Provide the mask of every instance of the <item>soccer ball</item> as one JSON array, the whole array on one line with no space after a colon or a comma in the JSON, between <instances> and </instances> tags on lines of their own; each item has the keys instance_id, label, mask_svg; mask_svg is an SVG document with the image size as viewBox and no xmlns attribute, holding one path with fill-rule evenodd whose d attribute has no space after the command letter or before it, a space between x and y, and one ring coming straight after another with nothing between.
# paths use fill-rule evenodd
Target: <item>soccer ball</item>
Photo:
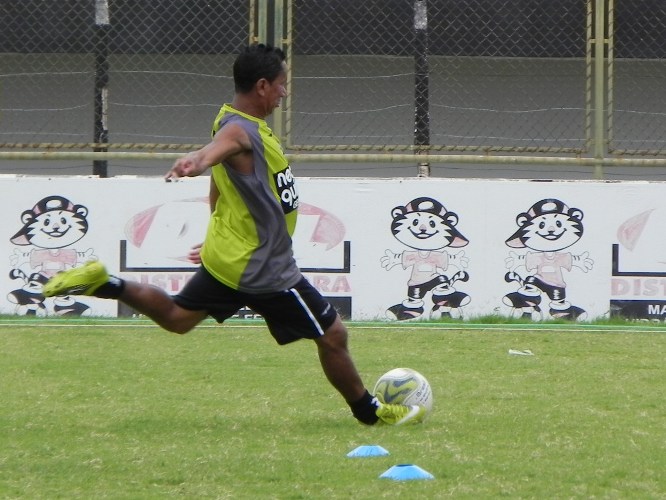
<instances>
[{"instance_id":1,"label":"soccer ball","mask_svg":"<svg viewBox=\"0 0 666 500\"><path fill-rule=\"evenodd\" d=\"M408 368L395 368L382 375L377 381L373 390L373 394L384 403L391 404L419 405L425 407L427 414L431 412L433 405L433 396L430 384L424 376L415 370Z\"/></svg>"}]
</instances>

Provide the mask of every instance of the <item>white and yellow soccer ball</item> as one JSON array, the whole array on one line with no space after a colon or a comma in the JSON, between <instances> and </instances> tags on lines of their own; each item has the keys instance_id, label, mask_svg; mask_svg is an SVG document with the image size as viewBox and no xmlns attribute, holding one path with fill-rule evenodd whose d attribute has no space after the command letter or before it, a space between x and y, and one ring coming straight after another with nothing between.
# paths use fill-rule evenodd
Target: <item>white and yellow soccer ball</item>
<instances>
[{"instance_id":1,"label":"white and yellow soccer ball","mask_svg":"<svg viewBox=\"0 0 666 500\"><path fill-rule=\"evenodd\" d=\"M408 368L395 368L383 374L377 381L373 390L373 394L381 401L388 404L420 405L426 409L426 414L431 413L433 406L433 396L431 387L428 381L422 374L415 370Z\"/></svg>"}]
</instances>

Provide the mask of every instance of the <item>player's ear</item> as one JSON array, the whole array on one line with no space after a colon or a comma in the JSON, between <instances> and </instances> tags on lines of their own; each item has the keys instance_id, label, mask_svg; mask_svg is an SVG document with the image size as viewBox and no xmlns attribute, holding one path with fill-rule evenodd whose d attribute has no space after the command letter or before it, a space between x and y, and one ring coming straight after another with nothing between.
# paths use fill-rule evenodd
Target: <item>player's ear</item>
<instances>
[{"instance_id":1,"label":"player's ear","mask_svg":"<svg viewBox=\"0 0 666 500\"><path fill-rule=\"evenodd\" d=\"M261 78L256 82L255 87L256 90L259 95L263 96L266 94L267 88L269 84L268 80L265 78Z\"/></svg>"}]
</instances>

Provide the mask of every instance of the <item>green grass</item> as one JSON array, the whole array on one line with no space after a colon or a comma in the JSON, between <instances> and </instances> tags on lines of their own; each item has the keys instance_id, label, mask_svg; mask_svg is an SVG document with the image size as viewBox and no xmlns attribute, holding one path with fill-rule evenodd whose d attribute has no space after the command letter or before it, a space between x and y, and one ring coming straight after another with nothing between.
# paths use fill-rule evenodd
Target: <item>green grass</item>
<instances>
[{"instance_id":1,"label":"green grass","mask_svg":"<svg viewBox=\"0 0 666 500\"><path fill-rule=\"evenodd\" d=\"M171 335L144 321L82 320L70 323L56 320L27 321L0 319L0 498L96 498L131 499L192 498L288 499L465 498L666 498L666 416L663 354L666 350L666 330L620 326L621 330L588 330L580 325L534 325L350 324L352 353L368 385L390 368L407 365L426 374L435 392L435 410L424 425L405 427L366 427L358 424L322 375L313 344L306 341L279 348L260 323L233 323L220 327L208 323L186 336ZM413 463L433 474L436 480L399 482L378 478L391 465ZM391 452L387 457L346 458L348 451L365 444L379 444ZM508 355L508 349L530 349L535 356Z\"/></svg>"}]
</instances>

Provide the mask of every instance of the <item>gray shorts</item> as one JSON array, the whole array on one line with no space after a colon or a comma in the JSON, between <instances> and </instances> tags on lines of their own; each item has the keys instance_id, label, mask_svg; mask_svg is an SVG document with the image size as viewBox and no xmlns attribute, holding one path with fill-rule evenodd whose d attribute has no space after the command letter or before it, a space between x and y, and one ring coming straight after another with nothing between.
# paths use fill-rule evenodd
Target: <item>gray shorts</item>
<instances>
[{"instance_id":1,"label":"gray shorts","mask_svg":"<svg viewBox=\"0 0 666 500\"><path fill-rule=\"evenodd\" d=\"M234 315L243 307L247 307L264 318L271 334L280 346L303 338L314 339L320 337L333 323L337 316L337 310L303 277L294 287L278 292L259 294L251 294L238 291L225 285L212 276L204 267L200 267L178 295L174 296L175 303L186 310L203 310L220 323Z\"/></svg>"}]
</instances>

